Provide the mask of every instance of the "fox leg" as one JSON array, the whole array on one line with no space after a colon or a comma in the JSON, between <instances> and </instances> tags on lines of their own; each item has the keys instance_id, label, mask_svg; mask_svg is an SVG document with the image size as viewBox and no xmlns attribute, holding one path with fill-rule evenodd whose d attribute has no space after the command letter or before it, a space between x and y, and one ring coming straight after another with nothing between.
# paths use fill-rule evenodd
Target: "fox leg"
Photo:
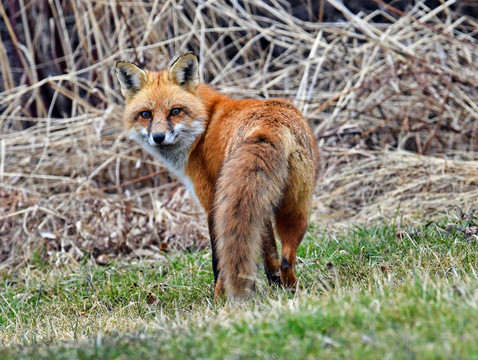
<instances>
[{"instance_id":1,"label":"fox leg","mask_svg":"<svg viewBox=\"0 0 478 360\"><path fill-rule=\"evenodd\" d=\"M274 284L279 285L281 284L280 273L279 274L280 264L279 259L277 251L277 245L275 239L271 219L265 225L264 234L262 238L262 244L261 253L263 260L266 275L268 280L270 284Z\"/></svg>"},{"instance_id":2,"label":"fox leg","mask_svg":"<svg viewBox=\"0 0 478 360\"><path fill-rule=\"evenodd\" d=\"M214 217L212 212L208 214L208 224L212 254L212 263L214 278L215 285L214 296L214 302L220 299L224 293L224 286L222 280L219 275L218 263L217 250L216 237L214 227Z\"/></svg>"},{"instance_id":3,"label":"fox leg","mask_svg":"<svg viewBox=\"0 0 478 360\"><path fill-rule=\"evenodd\" d=\"M297 249L305 234L307 227L307 213L300 214L281 211L279 210L276 217L276 228L282 244L282 257L280 267L280 277L283 286L290 288L295 288L297 284L297 278L295 273L296 257Z\"/></svg>"},{"instance_id":4,"label":"fox leg","mask_svg":"<svg viewBox=\"0 0 478 360\"><path fill-rule=\"evenodd\" d=\"M215 284L214 297L213 299L215 302L220 300L223 296L225 294L225 290L223 282L221 278L219 278Z\"/></svg>"}]
</instances>

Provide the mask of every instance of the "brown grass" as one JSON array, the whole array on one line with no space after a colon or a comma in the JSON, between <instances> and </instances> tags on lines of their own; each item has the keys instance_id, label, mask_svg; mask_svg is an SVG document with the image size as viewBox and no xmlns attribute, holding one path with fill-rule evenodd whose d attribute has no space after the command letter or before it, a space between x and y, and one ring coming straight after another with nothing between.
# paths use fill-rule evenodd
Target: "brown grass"
<instances>
[{"instance_id":1,"label":"brown grass","mask_svg":"<svg viewBox=\"0 0 478 360\"><path fill-rule=\"evenodd\" d=\"M438 217L453 211L472 212L477 201L478 157L478 55L476 38L478 24L474 19L454 14L451 0L432 10L419 1L404 14L386 6L370 14L352 14L337 0L328 0L325 5L336 8L347 22L325 23L299 20L291 15L287 2L278 0L268 5L258 0L249 0L244 7L221 1L203 2L189 1L115 2L72 1L61 8L58 1L37 1L16 9L0 5L0 12L8 36L0 39L0 182L0 269L30 260L34 250L46 260L61 262L91 254L99 261L108 261L106 256L154 256L169 246L188 248L207 244L207 230L203 216L182 187L163 170L158 162L142 152L121 129L121 99L113 72L114 61L121 59L137 62L155 70L166 66L172 56L190 49L200 55L202 79L234 97L285 97L297 104L311 123L317 135L322 156L321 173L312 218L318 222L364 223L398 215L405 221Z\"/></svg>"}]
</instances>

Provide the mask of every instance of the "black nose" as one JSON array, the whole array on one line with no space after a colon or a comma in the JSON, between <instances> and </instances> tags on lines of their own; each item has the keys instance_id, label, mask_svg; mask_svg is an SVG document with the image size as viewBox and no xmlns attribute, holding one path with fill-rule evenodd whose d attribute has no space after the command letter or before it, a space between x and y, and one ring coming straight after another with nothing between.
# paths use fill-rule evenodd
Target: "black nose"
<instances>
[{"instance_id":1,"label":"black nose","mask_svg":"<svg viewBox=\"0 0 478 360\"><path fill-rule=\"evenodd\" d=\"M165 137L165 134L163 133L158 133L153 135L153 140L156 144L160 144L164 141Z\"/></svg>"}]
</instances>

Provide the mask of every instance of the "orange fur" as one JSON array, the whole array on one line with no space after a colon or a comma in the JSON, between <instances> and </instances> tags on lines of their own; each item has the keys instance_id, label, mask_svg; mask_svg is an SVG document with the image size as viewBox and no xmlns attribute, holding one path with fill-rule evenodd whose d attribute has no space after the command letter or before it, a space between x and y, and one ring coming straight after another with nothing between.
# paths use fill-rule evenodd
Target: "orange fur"
<instances>
[{"instance_id":1,"label":"orange fur","mask_svg":"<svg viewBox=\"0 0 478 360\"><path fill-rule=\"evenodd\" d=\"M315 139L307 122L293 105L284 100L235 100L219 93L204 84L198 84L196 57L190 53L178 58L167 70L160 72L143 71L131 64L123 62L117 63L117 71L126 100L124 115L125 126L132 130L133 136L149 151L162 159L167 167L180 178L192 192L207 213L213 253L213 266L216 284L215 296L221 296L225 289L228 298L243 299L252 287L258 254L263 256L266 273L270 281L294 288L297 281L295 273L296 252L307 228L307 215L315 183L318 163L318 154ZM282 259L279 261L274 237L273 223L282 244ZM145 110L151 112L151 118L141 116ZM179 114L171 109L181 109ZM158 144L154 141L165 141Z\"/></svg>"}]
</instances>

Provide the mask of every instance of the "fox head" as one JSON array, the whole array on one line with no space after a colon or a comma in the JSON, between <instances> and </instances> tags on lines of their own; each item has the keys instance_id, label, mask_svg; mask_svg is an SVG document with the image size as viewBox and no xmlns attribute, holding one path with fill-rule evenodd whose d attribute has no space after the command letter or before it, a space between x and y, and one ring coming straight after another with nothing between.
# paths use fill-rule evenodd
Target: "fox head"
<instances>
[{"instance_id":1,"label":"fox head","mask_svg":"<svg viewBox=\"0 0 478 360\"><path fill-rule=\"evenodd\" d=\"M160 149L189 148L195 140L204 130L204 121L206 113L203 103L197 94L199 84L198 63L197 57L192 53L186 53L172 62L168 69L158 72L143 70L130 62L120 61L116 62L116 74L121 85L121 89L126 101L124 112L124 124L127 129L131 129L133 137L151 150L150 146L159 151Z\"/></svg>"}]
</instances>

